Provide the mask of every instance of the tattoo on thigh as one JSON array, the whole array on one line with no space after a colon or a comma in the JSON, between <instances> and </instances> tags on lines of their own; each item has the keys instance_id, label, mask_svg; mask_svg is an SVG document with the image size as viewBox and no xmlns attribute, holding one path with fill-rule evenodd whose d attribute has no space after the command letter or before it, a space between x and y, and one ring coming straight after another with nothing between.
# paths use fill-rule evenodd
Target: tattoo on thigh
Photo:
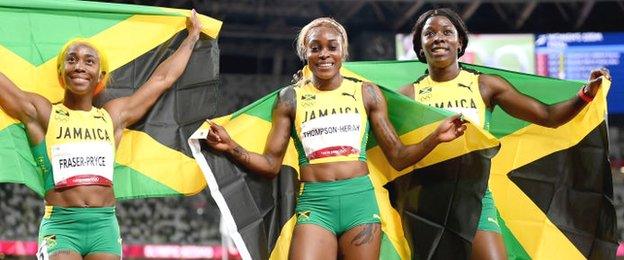
<instances>
[{"instance_id":1,"label":"tattoo on thigh","mask_svg":"<svg viewBox=\"0 0 624 260\"><path fill-rule=\"evenodd\" d=\"M351 240L351 244L358 246L359 246L372 242L375 236L375 234L379 232L379 225L375 223L371 223L361 226L364 228Z\"/></svg>"}]
</instances>

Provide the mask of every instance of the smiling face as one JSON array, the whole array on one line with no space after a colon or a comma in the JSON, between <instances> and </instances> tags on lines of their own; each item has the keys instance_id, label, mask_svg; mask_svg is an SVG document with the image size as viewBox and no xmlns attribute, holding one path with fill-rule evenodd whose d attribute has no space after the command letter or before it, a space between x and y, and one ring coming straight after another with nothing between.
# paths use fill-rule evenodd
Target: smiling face
<instances>
[{"instance_id":1,"label":"smiling face","mask_svg":"<svg viewBox=\"0 0 624 260\"><path fill-rule=\"evenodd\" d=\"M86 94L93 95L96 86L103 78L104 74L100 72L100 60L96 51L91 47L85 44L77 43L70 46L65 53L63 63L62 75L65 88L75 94L82 95Z\"/></svg>"},{"instance_id":2,"label":"smiling face","mask_svg":"<svg viewBox=\"0 0 624 260\"><path fill-rule=\"evenodd\" d=\"M343 47L341 43L341 38L339 32L332 28L324 26L311 28L306 37L305 44L305 49L306 59L309 67L315 77L322 80L329 80L334 78L340 76L339 71L342 65L343 53Z\"/></svg>"},{"instance_id":3,"label":"smiling face","mask_svg":"<svg viewBox=\"0 0 624 260\"><path fill-rule=\"evenodd\" d=\"M443 16L432 16L425 21L421 35L421 46L427 61L431 65L435 67L446 67L456 62L457 62L459 50L463 47L458 35L457 29L455 27L449 19Z\"/></svg>"}]
</instances>

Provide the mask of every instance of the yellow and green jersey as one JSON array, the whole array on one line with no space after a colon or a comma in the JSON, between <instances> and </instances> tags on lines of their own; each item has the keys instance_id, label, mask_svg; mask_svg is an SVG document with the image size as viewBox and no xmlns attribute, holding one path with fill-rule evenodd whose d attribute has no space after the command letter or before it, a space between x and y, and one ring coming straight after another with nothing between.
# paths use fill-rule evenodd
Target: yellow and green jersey
<instances>
[{"instance_id":1,"label":"yellow and green jersey","mask_svg":"<svg viewBox=\"0 0 624 260\"><path fill-rule=\"evenodd\" d=\"M462 114L477 125L487 130L489 129L491 111L487 109L480 92L479 85L479 73L462 69L457 77L449 81L441 82L434 81L429 75L425 75L413 84L414 88L414 99L421 103L440 108L453 111Z\"/></svg>"},{"instance_id":2,"label":"yellow and green jersey","mask_svg":"<svg viewBox=\"0 0 624 260\"><path fill-rule=\"evenodd\" d=\"M367 115L362 96L362 82L349 78L344 78L340 86L334 90L324 91L318 89L310 82L295 88L296 98L296 111L292 136L299 154L299 164L304 165L343 161L366 161L366 146L369 127Z\"/></svg>"},{"instance_id":3,"label":"yellow and green jersey","mask_svg":"<svg viewBox=\"0 0 624 260\"><path fill-rule=\"evenodd\" d=\"M46 135L43 141L31 148L36 161L43 173L45 190L53 188L64 188L82 185L101 185L108 186L112 185L115 154L115 145L113 124L110 116L105 109L93 108L89 111L72 110L61 104L56 104L52 107Z\"/></svg>"}]
</instances>

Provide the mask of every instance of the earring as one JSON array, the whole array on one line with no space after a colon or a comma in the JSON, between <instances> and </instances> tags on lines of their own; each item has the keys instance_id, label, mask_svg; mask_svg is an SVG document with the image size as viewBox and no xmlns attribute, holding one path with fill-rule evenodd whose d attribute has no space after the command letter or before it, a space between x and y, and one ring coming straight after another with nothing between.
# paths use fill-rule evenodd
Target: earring
<instances>
[{"instance_id":1,"label":"earring","mask_svg":"<svg viewBox=\"0 0 624 260\"><path fill-rule=\"evenodd\" d=\"M424 57L425 56L424 51L425 50L421 49L419 51L420 56Z\"/></svg>"}]
</instances>

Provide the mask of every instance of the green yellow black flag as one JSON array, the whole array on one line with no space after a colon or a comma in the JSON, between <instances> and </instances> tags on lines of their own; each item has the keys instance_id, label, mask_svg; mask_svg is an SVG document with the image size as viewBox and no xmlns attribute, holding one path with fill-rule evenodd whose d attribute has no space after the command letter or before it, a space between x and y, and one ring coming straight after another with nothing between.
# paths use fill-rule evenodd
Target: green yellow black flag
<instances>
[{"instance_id":1,"label":"green yellow black flag","mask_svg":"<svg viewBox=\"0 0 624 260\"><path fill-rule=\"evenodd\" d=\"M555 129L545 128L511 117L497 106L493 113L489 131L501 142L500 152L492 159L489 185L500 213L499 223L503 223L503 234L510 259L614 259L617 239L615 233L616 221L613 203L612 181L608 157L608 142L606 130L606 96L611 82L604 82L599 95L573 119L566 124ZM464 66L481 72L500 75L511 83L521 92L548 104L559 102L574 96L582 84L581 82L566 81L465 64ZM379 84L395 88L416 80L427 69L424 64L417 62L359 62L346 66L353 71Z\"/></svg>"},{"instance_id":2,"label":"green yellow black flag","mask_svg":"<svg viewBox=\"0 0 624 260\"><path fill-rule=\"evenodd\" d=\"M570 122L556 129L543 128L511 117L498 108L494 111L491 123L491 134L471 125L462 138L439 147L412 168L398 173L389 166L372 136L367 148L368 163L381 213L383 234L380 259L454 259L468 258L481 207L481 199L488 180L499 210L506 244L510 259L550 259L615 258L615 214L612 202L612 185L607 157L607 146L605 125L606 99L609 82L604 82L600 95ZM208 130L204 124L189 141L195 157L204 173L212 195L220 208L235 244L245 259L287 259L294 220L294 207L298 188L297 175L298 170L296 149L290 144L280 173L276 179L268 180L248 172L223 156L213 153L203 145L201 140ZM343 75L371 81L381 86L389 107L389 117L404 143L415 143L428 134L449 112L419 104L391 91L420 78L427 66L418 62L391 62L352 62L343 65ZM271 124L271 110L277 91L228 116L216 119L236 141L251 151L262 152ZM581 83L547 78L477 66L463 65L481 72L501 75L520 91L545 103L553 103L568 99L578 91ZM393 190L391 196L386 188Z\"/></svg>"},{"instance_id":3,"label":"green yellow black flag","mask_svg":"<svg viewBox=\"0 0 624 260\"><path fill-rule=\"evenodd\" d=\"M222 156L203 149L201 139L207 130L203 125L190 140L195 157L204 173L213 197L220 208L230 232L242 256L247 259L287 259L292 230L295 224L294 209L298 185L298 162L294 144L290 144L280 173L276 179L268 180L246 171ZM410 248L411 239L406 239L399 212L391 205L388 192L383 186L414 169L428 169L444 163L446 171L435 175L443 177L445 200L455 205L442 212L428 212L434 220L442 219L442 227L451 222L448 215L461 216L455 211L460 210L473 228L458 230L442 230L448 236L469 243L475 231L481 204L480 200L485 190L490 160L500 145L494 137L473 125L469 125L465 135L460 139L441 145L411 169L398 172L392 168L378 146L373 136L369 136L367 151L368 163L382 219L382 238L381 259L409 259L412 255ZM382 90L389 103L389 117L404 143L416 143L431 132L450 112L418 104L382 86ZM216 120L226 128L231 136L240 144L251 151L262 152L271 126L271 109L277 94L275 92L233 114ZM366 80L362 75L353 74L348 63L342 74ZM471 168L471 174L460 174L464 168ZM432 189L421 193L430 197ZM430 251L436 251L439 245L432 245ZM461 183L470 183L468 190ZM407 120L405 115L412 115L413 119ZM465 202L473 206L466 210Z\"/></svg>"},{"instance_id":4,"label":"green yellow black flag","mask_svg":"<svg viewBox=\"0 0 624 260\"><path fill-rule=\"evenodd\" d=\"M7 0L0 3L0 70L18 86L24 90L41 94L52 102L60 102L63 92L56 77L56 55L65 42L76 37L88 38L102 49L107 56L112 73L110 84L106 91L97 97L97 104L112 98L129 95L145 81L158 64L174 51L186 35L185 21L190 11L155 7L75 1L33 0L29 1ZM205 16L199 16L203 26L203 33L194 50L186 70L172 89L163 95L144 119L127 129L117 151L114 181L115 194L118 199L145 197L195 194L204 189L206 184L186 145L188 136L200 125L204 118L214 115L216 106L214 102L218 84L218 64L219 54L216 38L220 30L221 22ZM0 112L0 182L23 183L39 194L43 195L42 177L35 165L23 127L19 122ZM194 103L203 105L190 107Z\"/></svg>"}]
</instances>

